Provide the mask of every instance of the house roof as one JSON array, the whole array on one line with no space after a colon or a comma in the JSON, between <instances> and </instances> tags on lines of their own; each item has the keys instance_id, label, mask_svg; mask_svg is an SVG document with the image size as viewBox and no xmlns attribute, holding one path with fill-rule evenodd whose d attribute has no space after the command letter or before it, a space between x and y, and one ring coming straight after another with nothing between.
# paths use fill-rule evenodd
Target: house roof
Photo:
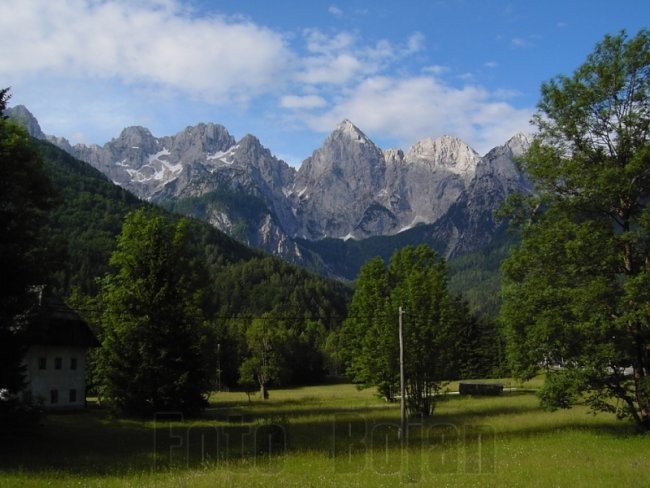
<instances>
[{"instance_id":1,"label":"house roof","mask_svg":"<svg viewBox=\"0 0 650 488\"><path fill-rule=\"evenodd\" d=\"M35 290L36 305L26 335L26 340L29 345L53 345L62 346L95 347L99 346L99 342L87 323L61 300L41 287Z\"/></svg>"}]
</instances>

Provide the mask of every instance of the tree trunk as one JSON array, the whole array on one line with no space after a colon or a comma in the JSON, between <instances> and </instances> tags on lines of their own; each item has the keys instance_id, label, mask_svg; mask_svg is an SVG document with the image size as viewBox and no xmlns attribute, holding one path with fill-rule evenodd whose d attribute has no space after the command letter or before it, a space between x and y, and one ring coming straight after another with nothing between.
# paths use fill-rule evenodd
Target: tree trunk
<instances>
[{"instance_id":1,"label":"tree trunk","mask_svg":"<svg viewBox=\"0 0 650 488\"><path fill-rule=\"evenodd\" d=\"M647 345L639 337L637 340L637 357L633 369L636 399L639 411L639 423L643 429L650 431L650 378L647 373Z\"/></svg>"}]
</instances>

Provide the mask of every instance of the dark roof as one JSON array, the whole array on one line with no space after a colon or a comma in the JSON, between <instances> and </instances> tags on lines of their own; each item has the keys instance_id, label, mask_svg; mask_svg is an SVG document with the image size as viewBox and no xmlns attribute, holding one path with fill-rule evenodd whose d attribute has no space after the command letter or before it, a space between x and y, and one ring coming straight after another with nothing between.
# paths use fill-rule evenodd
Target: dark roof
<instances>
[{"instance_id":1,"label":"dark roof","mask_svg":"<svg viewBox=\"0 0 650 488\"><path fill-rule=\"evenodd\" d=\"M62 300L42 289L35 290L35 308L27 330L26 340L29 345L51 345L64 346L95 347L99 346L99 342L86 322L75 312L65 304Z\"/></svg>"}]
</instances>

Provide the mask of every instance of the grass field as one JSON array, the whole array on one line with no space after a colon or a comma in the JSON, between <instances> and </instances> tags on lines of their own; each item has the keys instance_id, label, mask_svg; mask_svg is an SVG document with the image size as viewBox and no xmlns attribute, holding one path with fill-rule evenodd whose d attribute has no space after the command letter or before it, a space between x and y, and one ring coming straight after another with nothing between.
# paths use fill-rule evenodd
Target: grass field
<instances>
[{"instance_id":1,"label":"grass field","mask_svg":"<svg viewBox=\"0 0 650 488\"><path fill-rule=\"evenodd\" d=\"M211 406L204 418L188 420L166 412L153 421L113 420L105 411L92 408L82 413L51 414L29 439L5 439L0 449L0 486L148 486L191 487L236 486L255 487L364 486L390 487L402 484L413 486L617 486L650 486L650 435L637 435L631 425L604 414L594 416L584 407L550 413L540 409L534 392L509 392L497 397L444 396L432 418L410 420L408 446L402 450L398 441L399 405L385 403L369 390L359 391L349 383L271 391L270 400L248 402L244 393L220 393L213 396Z\"/></svg>"}]
</instances>

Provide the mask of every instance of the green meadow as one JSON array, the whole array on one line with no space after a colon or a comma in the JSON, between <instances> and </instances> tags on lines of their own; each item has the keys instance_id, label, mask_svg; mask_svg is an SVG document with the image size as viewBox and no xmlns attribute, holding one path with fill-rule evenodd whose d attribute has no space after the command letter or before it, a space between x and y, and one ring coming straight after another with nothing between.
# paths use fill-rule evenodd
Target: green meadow
<instances>
[{"instance_id":1,"label":"green meadow","mask_svg":"<svg viewBox=\"0 0 650 488\"><path fill-rule=\"evenodd\" d=\"M383 402L370 390L359 391L351 384L334 384L271 391L270 398L264 402L240 392L218 393L211 398L211 407L201 419L183 419L173 412L162 413L155 419L146 421L114 419L105 411L94 406L83 412L50 414L28 438L4 439L0 451L0 486L196 487L231 486L260 487L358 486L362 487L423 486L590 486L650 486L650 435L637 434L632 425L605 414L593 415L583 406L551 413L541 409L532 383L522 390L508 391L497 397L471 397L450 395L441 398L433 416L428 419L411 418L407 444L403 449L398 438L399 404Z\"/></svg>"}]
</instances>

